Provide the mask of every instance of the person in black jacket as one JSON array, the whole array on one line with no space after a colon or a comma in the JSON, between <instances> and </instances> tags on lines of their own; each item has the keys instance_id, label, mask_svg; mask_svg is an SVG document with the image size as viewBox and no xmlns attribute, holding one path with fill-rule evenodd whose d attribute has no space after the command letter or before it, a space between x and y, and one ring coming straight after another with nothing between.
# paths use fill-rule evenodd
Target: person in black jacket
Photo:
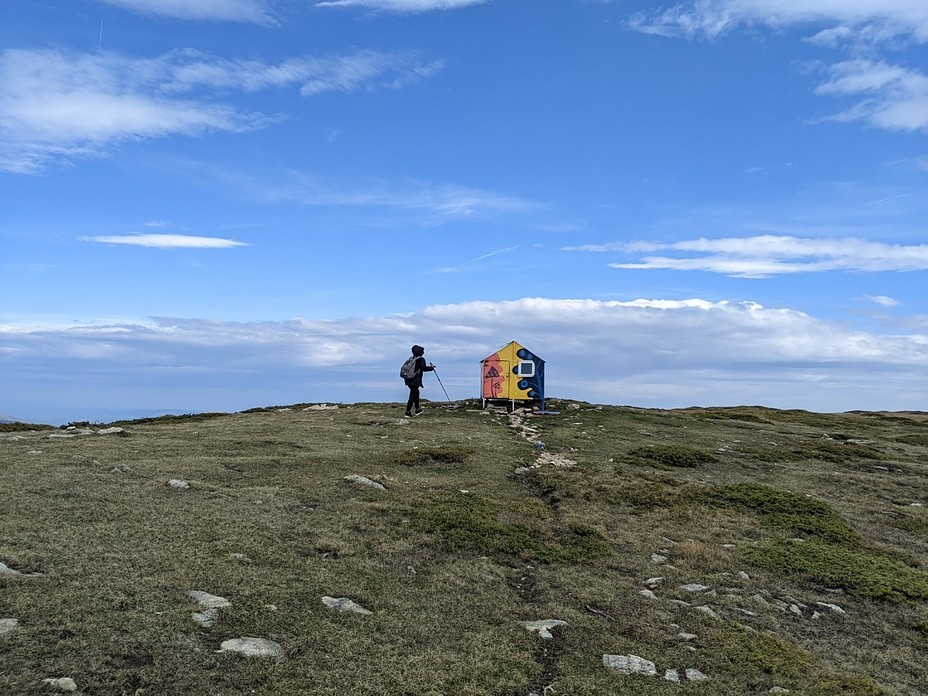
<instances>
[{"instance_id":1,"label":"person in black jacket","mask_svg":"<svg viewBox=\"0 0 928 696\"><path fill-rule=\"evenodd\" d=\"M418 416L424 411L420 406L420 390L423 386L422 379L423 372L435 370L435 365L431 363L427 363L423 356L425 351L424 347L417 345L413 345L411 349L412 355L416 357L415 364L415 370L413 376L405 379L405 383L409 389L409 397L406 406L404 417Z\"/></svg>"}]
</instances>

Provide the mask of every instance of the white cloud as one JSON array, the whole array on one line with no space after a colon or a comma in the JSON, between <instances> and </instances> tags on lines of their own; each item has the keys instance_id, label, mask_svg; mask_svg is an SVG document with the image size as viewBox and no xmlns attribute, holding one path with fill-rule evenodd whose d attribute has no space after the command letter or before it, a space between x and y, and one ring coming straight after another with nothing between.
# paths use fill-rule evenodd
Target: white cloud
<instances>
[{"instance_id":1,"label":"white cloud","mask_svg":"<svg viewBox=\"0 0 928 696\"><path fill-rule=\"evenodd\" d=\"M68 419L93 418L94 404L129 409L241 410L248 407L305 401L401 401L406 393L395 373L413 343L424 344L453 400L478 395L478 360L515 338L547 361L547 395L654 407L748 404L830 411L854 409L928 409L928 334L890 335L858 331L790 309L764 307L756 303L710 302L702 299L613 301L528 298L508 302L471 302L427 307L408 315L322 321L309 319L246 323L213 320L161 319L142 325L44 327L0 326L5 351L0 352L0 369L7 377L1 408L22 418L41 408L70 407ZM427 382L426 395L435 401L445 400L435 382ZM53 377L66 371L67 381Z\"/></svg>"},{"instance_id":2,"label":"white cloud","mask_svg":"<svg viewBox=\"0 0 928 696\"><path fill-rule=\"evenodd\" d=\"M165 249L188 248L212 249L248 246L247 243L221 238L174 234L133 234L132 235L86 236L79 239L83 241L107 244L137 246Z\"/></svg>"},{"instance_id":3,"label":"white cloud","mask_svg":"<svg viewBox=\"0 0 928 696\"><path fill-rule=\"evenodd\" d=\"M834 64L826 69L829 78L815 90L819 94L841 97L863 97L855 105L831 118L840 121L864 121L875 127L891 130L928 131L928 75L919 71L868 59L855 59Z\"/></svg>"},{"instance_id":4,"label":"white cloud","mask_svg":"<svg viewBox=\"0 0 928 696\"><path fill-rule=\"evenodd\" d=\"M900 305L899 301L891 297L879 295L880 296L869 296L869 295L864 298L879 305L885 307L894 307Z\"/></svg>"},{"instance_id":5,"label":"white cloud","mask_svg":"<svg viewBox=\"0 0 928 696\"><path fill-rule=\"evenodd\" d=\"M267 24L274 23L273 15L269 12L268 3L262 0L96 0L100 2L140 13L190 20L227 21Z\"/></svg>"},{"instance_id":6,"label":"white cloud","mask_svg":"<svg viewBox=\"0 0 928 696\"><path fill-rule=\"evenodd\" d=\"M359 8L398 13L419 13L440 10L447 10L483 4L489 0L333 0L315 3L315 7Z\"/></svg>"},{"instance_id":7,"label":"white cloud","mask_svg":"<svg viewBox=\"0 0 928 696\"><path fill-rule=\"evenodd\" d=\"M663 250L683 253L676 256L646 256L637 261L610 263L612 268L652 270L656 269L708 271L741 277L761 278L773 275L809 272L840 271L882 272L889 271L928 271L928 245L894 245L854 238L828 239L813 239L785 236L762 235L753 237L710 239L704 238L668 243L644 242L617 243L564 248L568 251L616 252L637 253Z\"/></svg>"},{"instance_id":8,"label":"white cloud","mask_svg":"<svg viewBox=\"0 0 928 696\"><path fill-rule=\"evenodd\" d=\"M9 49L0 54L0 171L35 174L56 160L99 155L119 142L179 135L196 136L213 131L239 132L263 127L277 119L240 109L231 104L215 102L219 95L229 99L231 91L249 92L263 89L296 86L307 96L333 90L344 91L401 88L441 70L441 62L420 60L414 55L364 51L333 57L300 57L273 64L256 61L228 60L190 50L178 50L150 59L131 58L115 53L79 53L54 50Z\"/></svg>"},{"instance_id":9,"label":"white cloud","mask_svg":"<svg viewBox=\"0 0 928 696\"><path fill-rule=\"evenodd\" d=\"M893 65L872 58L874 53L884 49L898 49L907 42L928 43L928 3L921 0L697 0L636 14L628 24L635 31L672 37L716 39L739 28L762 26L776 30L794 26L819 28L824 23L833 25L819 30L807 40L822 46L868 56L839 62L825 68L829 78L815 90L820 95L844 97L861 96L861 100L827 120L862 121L874 127L891 130L928 131L928 76L916 69Z\"/></svg>"},{"instance_id":10,"label":"white cloud","mask_svg":"<svg viewBox=\"0 0 928 696\"><path fill-rule=\"evenodd\" d=\"M412 223L424 226L438 225L449 220L471 219L491 214L500 215L536 210L541 205L533 201L497 192L453 184L435 183L411 179L388 181L373 178L345 180L325 178L297 170L263 172L259 177L197 162L178 161L172 163L173 172L186 171L199 181L209 179L221 183L225 188L233 187L246 197L266 203L286 203L308 206L347 206L377 210L377 225L385 226L410 224L410 213L416 218ZM400 220L392 220L385 212L400 216Z\"/></svg>"},{"instance_id":11,"label":"white cloud","mask_svg":"<svg viewBox=\"0 0 928 696\"><path fill-rule=\"evenodd\" d=\"M910 36L920 42L928 41L928 4L917 0L697 0L634 15L630 23L631 27L642 32L690 38L716 38L740 26L757 25L779 28L794 25L819 25L823 23L835 23L827 34L819 34L821 40L837 41L866 29L875 39L884 39L895 36Z\"/></svg>"}]
</instances>

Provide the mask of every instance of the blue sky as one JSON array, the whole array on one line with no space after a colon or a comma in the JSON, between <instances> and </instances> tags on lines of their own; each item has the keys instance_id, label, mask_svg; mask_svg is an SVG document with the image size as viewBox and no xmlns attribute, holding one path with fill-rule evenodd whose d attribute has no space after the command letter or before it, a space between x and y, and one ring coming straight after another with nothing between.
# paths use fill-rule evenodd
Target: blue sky
<instances>
[{"instance_id":1,"label":"blue sky","mask_svg":"<svg viewBox=\"0 0 928 696\"><path fill-rule=\"evenodd\" d=\"M651 407L752 404L823 411L928 409L928 5L920 0L708 0L673 2L565 0L35 0L5 8L0 42L0 413L30 421L106 420L163 412L225 411L308 401L401 401L406 393L396 373L413 342L424 344L453 400L479 394L479 359L515 339L547 360L547 395ZM426 397L445 399L437 382L427 379Z\"/></svg>"}]
</instances>

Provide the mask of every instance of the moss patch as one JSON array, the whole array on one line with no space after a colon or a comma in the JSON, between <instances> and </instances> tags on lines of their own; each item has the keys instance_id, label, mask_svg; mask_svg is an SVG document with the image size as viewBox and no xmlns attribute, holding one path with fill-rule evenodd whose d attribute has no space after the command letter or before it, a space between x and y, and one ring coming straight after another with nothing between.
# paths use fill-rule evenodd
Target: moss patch
<instances>
[{"instance_id":1,"label":"moss patch","mask_svg":"<svg viewBox=\"0 0 928 696\"><path fill-rule=\"evenodd\" d=\"M469 448L456 446L440 446L411 449L398 453L392 457L393 463L402 465L415 466L437 464L453 464L465 462L473 453Z\"/></svg>"},{"instance_id":2,"label":"moss patch","mask_svg":"<svg viewBox=\"0 0 928 696\"><path fill-rule=\"evenodd\" d=\"M853 595L896 602L906 600L928 600L928 573L911 567L871 551L857 550L811 540L802 543L785 540L778 540L747 549L744 559L753 565L803 577L808 580L827 587L841 588Z\"/></svg>"},{"instance_id":3,"label":"moss patch","mask_svg":"<svg viewBox=\"0 0 928 696\"><path fill-rule=\"evenodd\" d=\"M698 449L684 445L653 445L633 449L628 453L632 458L645 461L667 467L678 467L691 468L703 463L709 463L718 461L714 456Z\"/></svg>"},{"instance_id":4,"label":"moss patch","mask_svg":"<svg viewBox=\"0 0 928 696\"><path fill-rule=\"evenodd\" d=\"M609 547L602 535L594 529L581 525L571 525L561 528L553 524L552 513L543 504L530 501L507 505L474 495L454 495L442 494L424 501L415 512L420 529L436 534L443 548L451 553L464 551L493 557L512 557L549 563L582 564L609 553Z\"/></svg>"},{"instance_id":5,"label":"moss patch","mask_svg":"<svg viewBox=\"0 0 928 696\"><path fill-rule=\"evenodd\" d=\"M763 525L797 536L812 537L833 543L856 545L860 540L857 533L824 503L805 496L759 484L743 483L725 487L717 492L718 502L724 506L746 512L757 513Z\"/></svg>"}]
</instances>

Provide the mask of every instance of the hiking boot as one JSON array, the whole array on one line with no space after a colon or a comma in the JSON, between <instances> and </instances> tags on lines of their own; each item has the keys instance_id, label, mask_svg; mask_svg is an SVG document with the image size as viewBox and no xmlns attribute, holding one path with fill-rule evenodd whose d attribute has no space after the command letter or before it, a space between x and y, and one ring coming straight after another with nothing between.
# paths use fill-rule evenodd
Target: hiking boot
<instances>
[{"instance_id":1,"label":"hiking boot","mask_svg":"<svg viewBox=\"0 0 928 696\"><path fill-rule=\"evenodd\" d=\"M417 408L414 415L417 416L421 415L424 411L424 409L422 408Z\"/></svg>"},{"instance_id":2,"label":"hiking boot","mask_svg":"<svg viewBox=\"0 0 928 696\"><path fill-rule=\"evenodd\" d=\"M413 417L413 414L409 412L405 412L404 415L405 418L409 418Z\"/></svg>"}]
</instances>

